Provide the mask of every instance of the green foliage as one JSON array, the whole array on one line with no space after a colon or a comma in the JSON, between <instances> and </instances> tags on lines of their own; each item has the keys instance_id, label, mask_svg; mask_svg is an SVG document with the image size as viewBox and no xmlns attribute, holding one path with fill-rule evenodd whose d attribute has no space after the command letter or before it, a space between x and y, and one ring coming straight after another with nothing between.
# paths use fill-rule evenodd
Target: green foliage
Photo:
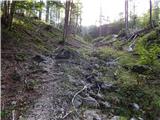
<instances>
[{"instance_id":1,"label":"green foliage","mask_svg":"<svg viewBox=\"0 0 160 120\"><path fill-rule=\"evenodd\" d=\"M38 82L37 80L32 80L27 82L25 88L26 86L26 90L34 90L35 86L39 83Z\"/></svg>"},{"instance_id":2,"label":"green foliage","mask_svg":"<svg viewBox=\"0 0 160 120\"><path fill-rule=\"evenodd\" d=\"M41 45L44 44L42 40L38 38L37 38L33 40L34 43L38 45L41 44Z\"/></svg>"},{"instance_id":3,"label":"green foliage","mask_svg":"<svg viewBox=\"0 0 160 120\"><path fill-rule=\"evenodd\" d=\"M155 106L159 108L160 108L160 97L157 97L154 102Z\"/></svg>"},{"instance_id":4,"label":"green foliage","mask_svg":"<svg viewBox=\"0 0 160 120\"><path fill-rule=\"evenodd\" d=\"M57 8L64 8L63 2L62 4L60 1L47 1L49 6L51 7L55 5Z\"/></svg>"},{"instance_id":5,"label":"green foliage","mask_svg":"<svg viewBox=\"0 0 160 120\"><path fill-rule=\"evenodd\" d=\"M5 118L8 114L6 111L2 110L0 112L1 118Z\"/></svg>"},{"instance_id":6,"label":"green foliage","mask_svg":"<svg viewBox=\"0 0 160 120\"><path fill-rule=\"evenodd\" d=\"M98 42L104 39L104 36L101 36L96 38L92 41L94 42Z\"/></svg>"},{"instance_id":7,"label":"green foliage","mask_svg":"<svg viewBox=\"0 0 160 120\"><path fill-rule=\"evenodd\" d=\"M125 29L124 28L121 30L120 31L118 34L118 36L121 36L122 37L126 35Z\"/></svg>"},{"instance_id":8,"label":"green foliage","mask_svg":"<svg viewBox=\"0 0 160 120\"><path fill-rule=\"evenodd\" d=\"M92 41L92 37L89 35L87 34L83 36L84 40L88 42L91 42Z\"/></svg>"},{"instance_id":9,"label":"green foliage","mask_svg":"<svg viewBox=\"0 0 160 120\"><path fill-rule=\"evenodd\" d=\"M97 54L96 52L97 57L101 58L102 59L107 60L108 58L113 59L111 58L115 59L115 58L123 56L125 53L121 51L118 51L110 47L106 47L98 49Z\"/></svg>"},{"instance_id":10,"label":"green foliage","mask_svg":"<svg viewBox=\"0 0 160 120\"><path fill-rule=\"evenodd\" d=\"M19 61L23 61L27 59L27 58L26 54L22 53L18 53L16 56L16 59Z\"/></svg>"},{"instance_id":11,"label":"green foliage","mask_svg":"<svg viewBox=\"0 0 160 120\"><path fill-rule=\"evenodd\" d=\"M133 84L137 84L137 82L138 76L137 78L136 74L133 73L128 70L126 70L123 68L119 68L117 71L116 75L117 75L119 85L120 84L129 85Z\"/></svg>"},{"instance_id":12,"label":"green foliage","mask_svg":"<svg viewBox=\"0 0 160 120\"><path fill-rule=\"evenodd\" d=\"M113 44L114 47L119 50L122 50L122 47L124 43L124 41L118 40L116 40Z\"/></svg>"},{"instance_id":13,"label":"green foliage","mask_svg":"<svg viewBox=\"0 0 160 120\"><path fill-rule=\"evenodd\" d=\"M33 14L33 9L38 11L42 10L43 6L44 8L44 3L42 2L37 2L33 0L27 0L25 1L17 1L16 4L16 10L23 10L21 11L25 10Z\"/></svg>"},{"instance_id":14,"label":"green foliage","mask_svg":"<svg viewBox=\"0 0 160 120\"><path fill-rule=\"evenodd\" d=\"M159 90L160 89L149 87L146 86L140 87L136 85L123 85L117 93L119 100L120 100L119 107L120 108L116 109L116 113L120 115L127 116L125 117L133 116L133 115L137 117L141 117L149 119L155 119L158 114L159 110L157 109L160 109L158 105L156 107L155 104L156 103L160 104L159 103L159 99L158 95L160 95L154 92ZM129 108L128 105L131 103L136 103L141 107L139 108L144 110L135 111ZM153 110L150 109L155 109ZM155 110L156 110L157 111L153 111Z\"/></svg>"},{"instance_id":15,"label":"green foliage","mask_svg":"<svg viewBox=\"0 0 160 120\"><path fill-rule=\"evenodd\" d=\"M157 34L156 31L153 31L144 36L140 38L136 45L136 49L137 53L141 56L140 57L139 63L142 64L155 65L159 64L159 62L157 58L157 57L160 52L160 45L156 43L159 39Z\"/></svg>"},{"instance_id":16,"label":"green foliage","mask_svg":"<svg viewBox=\"0 0 160 120\"><path fill-rule=\"evenodd\" d=\"M112 39L112 35L107 35L109 36L104 37L103 41L107 41Z\"/></svg>"},{"instance_id":17,"label":"green foliage","mask_svg":"<svg viewBox=\"0 0 160 120\"><path fill-rule=\"evenodd\" d=\"M142 27L143 28L148 26L149 22L149 13L150 12L146 13L141 17L138 17L137 20L137 25L138 27Z\"/></svg>"},{"instance_id":18,"label":"green foliage","mask_svg":"<svg viewBox=\"0 0 160 120\"><path fill-rule=\"evenodd\" d=\"M30 30L34 30L32 24L24 18L24 19L16 17L13 19L13 28L18 27L16 26L23 27L25 29Z\"/></svg>"}]
</instances>

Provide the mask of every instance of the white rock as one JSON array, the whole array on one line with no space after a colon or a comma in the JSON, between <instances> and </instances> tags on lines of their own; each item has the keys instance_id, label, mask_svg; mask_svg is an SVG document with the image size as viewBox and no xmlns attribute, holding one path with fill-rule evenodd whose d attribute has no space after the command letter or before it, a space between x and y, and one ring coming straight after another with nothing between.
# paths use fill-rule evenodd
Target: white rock
<instances>
[{"instance_id":1,"label":"white rock","mask_svg":"<svg viewBox=\"0 0 160 120\"><path fill-rule=\"evenodd\" d=\"M120 120L120 116L115 116L110 119L112 120Z\"/></svg>"},{"instance_id":2,"label":"white rock","mask_svg":"<svg viewBox=\"0 0 160 120\"><path fill-rule=\"evenodd\" d=\"M86 118L83 120L91 120L95 119L98 120L102 120L100 116L96 110L87 110L84 112L84 116L82 117Z\"/></svg>"}]
</instances>

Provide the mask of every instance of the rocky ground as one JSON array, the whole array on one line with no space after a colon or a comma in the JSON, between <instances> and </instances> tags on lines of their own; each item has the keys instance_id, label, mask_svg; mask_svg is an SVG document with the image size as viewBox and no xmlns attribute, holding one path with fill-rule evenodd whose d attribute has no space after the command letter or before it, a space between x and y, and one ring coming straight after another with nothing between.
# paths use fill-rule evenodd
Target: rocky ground
<instances>
[{"instance_id":1,"label":"rocky ground","mask_svg":"<svg viewBox=\"0 0 160 120\"><path fill-rule=\"evenodd\" d=\"M62 32L50 26L34 20L33 24L28 23L35 27L35 29L28 30L28 28L23 28L22 25L16 25L12 32L17 33L18 38L7 31L3 30L2 42L3 40L2 49L2 79L1 83L2 97L2 107L1 116L3 120L83 120L154 120L158 120L160 115L159 102L159 86L149 86L138 80L139 76L137 75L148 70L148 67L140 65L135 65L137 58L137 56L124 51L121 48L121 44L117 48L118 44L114 46L115 38L114 36L103 39L101 44L99 41L91 43L87 43L80 39L76 41L73 36L71 40L66 42L65 46L59 46L59 42ZM39 31L33 34L36 28ZM109 39L109 42L105 42L105 39ZM155 78L158 81L159 76ZM101 51L98 47L102 47ZM122 43L124 42L120 41L118 42ZM19 32L13 32L16 31L21 31Z\"/></svg>"},{"instance_id":2,"label":"rocky ground","mask_svg":"<svg viewBox=\"0 0 160 120\"><path fill-rule=\"evenodd\" d=\"M105 107L103 108L108 109L112 106L109 102L105 101L104 95L100 92L103 90L108 90L115 89L111 83L105 83L97 80L100 76L96 73L92 73L95 67L99 67L98 64L91 63L83 58L78 52L72 52L65 50L60 50L51 57L47 57L41 58L43 60L39 63L40 71L35 74L37 81L41 81L35 85L36 91L42 95L37 99L35 100L33 105L30 106L26 115L20 116L20 120L56 120L61 119L76 120L80 119L91 120L95 119L100 120L105 120L110 118L108 116L113 117L108 114L102 114L101 107Z\"/></svg>"},{"instance_id":3,"label":"rocky ground","mask_svg":"<svg viewBox=\"0 0 160 120\"><path fill-rule=\"evenodd\" d=\"M27 61L31 64L26 64L25 68L22 68L22 71L16 70L20 73L15 73L15 76L22 76L26 79L25 83L26 87L25 86L26 91L32 92L31 96L25 96L29 97L30 103L26 103L26 110L22 105L23 110L18 114L20 108L16 109L16 108L12 109L11 117L12 119L27 120L90 120L118 120L122 118L114 113L120 108L116 105L121 104L119 99L115 93L119 91L119 87L114 83L117 79L115 74L118 67L117 61L110 58L105 61L96 57L91 47L86 49L86 50L90 57L86 57L87 55L82 54L81 49L70 49L70 47L58 47L52 54L48 55L35 55ZM140 111L140 106L136 103L130 103L130 108L134 111ZM104 81L101 79L105 76L109 77L109 81ZM18 102L13 100L11 104L15 104L17 106ZM136 120L133 115L133 120ZM106 69L104 71L100 68ZM20 97L20 94L16 95ZM141 120L143 118L137 118Z\"/></svg>"}]
</instances>

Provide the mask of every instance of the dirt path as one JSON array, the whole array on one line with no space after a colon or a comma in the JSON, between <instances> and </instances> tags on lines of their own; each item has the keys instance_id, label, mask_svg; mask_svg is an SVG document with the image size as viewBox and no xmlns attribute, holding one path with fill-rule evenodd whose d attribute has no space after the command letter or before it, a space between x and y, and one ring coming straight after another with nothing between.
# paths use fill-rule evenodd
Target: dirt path
<instances>
[{"instance_id":1,"label":"dirt path","mask_svg":"<svg viewBox=\"0 0 160 120\"><path fill-rule=\"evenodd\" d=\"M48 58L46 62L39 65L43 68L49 72L37 75L37 79L42 82L39 84L37 84L36 89L40 94L41 92L41 97L36 100L34 105L31 106L25 116L20 118L20 120L56 120L60 118L66 113L63 112L68 110L65 108L69 108L68 104L67 104L65 99L63 99L64 96L62 95L66 92L61 88L61 81L62 83L65 77L63 70L63 66L60 68L56 62L56 61L50 58Z\"/></svg>"},{"instance_id":2,"label":"dirt path","mask_svg":"<svg viewBox=\"0 0 160 120\"><path fill-rule=\"evenodd\" d=\"M58 59L49 57L46 57L46 61L44 63L40 63L40 67L47 72L41 73L37 73L34 77L40 81L35 87L37 92L41 94L41 95L36 101L35 100L33 105L31 105L25 115L21 116L19 120L62 120L62 118L66 115L68 116L63 120L80 120L79 116L84 117L83 120L92 120L95 118L98 120L107 120L105 115L102 114L97 108L97 103L96 99L91 97L89 93L97 94L98 90L99 92L99 87L95 88L86 88L89 90L83 91L82 96L78 97L76 97L74 102L75 106L73 106L72 100L74 95L80 90L87 84L91 86L95 86L98 82L92 73L93 68L94 66L94 62L93 65L91 63L80 56L73 52L73 53L77 55L78 59L76 57L63 60ZM86 112L84 111L80 108L78 108L79 112L77 117L77 114L74 108L76 106L82 106L83 101L86 106L92 106L96 108L90 110L86 109ZM108 90L108 84L102 83L100 84L103 84ZM109 103L105 103L107 107ZM67 114L72 111L72 113L68 115ZM95 49L90 49L91 51ZM86 75L88 76L86 79ZM102 101L100 100L100 102L104 102ZM104 118L102 119L99 118Z\"/></svg>"}]
</instances>

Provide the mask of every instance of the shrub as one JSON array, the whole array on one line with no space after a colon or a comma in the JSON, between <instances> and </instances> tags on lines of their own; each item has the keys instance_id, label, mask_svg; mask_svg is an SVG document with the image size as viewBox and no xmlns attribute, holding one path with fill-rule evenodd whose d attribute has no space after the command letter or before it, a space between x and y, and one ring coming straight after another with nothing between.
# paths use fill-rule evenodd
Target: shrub
<instances>
[{"instance_id":1,"label":"shrub","mask_svg":"<svg viewBox=\"0 0 160 120\"><path fill-rule=\"evenodd\" d=\"M110 59L115 59L115 58L123 56L125 53L120 51L118 51L112 48L108 47L103 47L105 48L100 48L96 54L97 56L98 57L105 60L109 58Z\"/></svg>"},{"instance_id":2,"label":"shrub","mask_svg":"<svg viewBox=\"0 0 160 120\"><path fill-rule=\"evenodd\" d=\"M156 43L158 39L158 36L156 31L153 31L144 36L140 38L136 45L136 51L140 56L139 62L140 64L155 65L159 64L157 57L160 52L160 45L159 45Z\"/></svg>"}]
</instances>

